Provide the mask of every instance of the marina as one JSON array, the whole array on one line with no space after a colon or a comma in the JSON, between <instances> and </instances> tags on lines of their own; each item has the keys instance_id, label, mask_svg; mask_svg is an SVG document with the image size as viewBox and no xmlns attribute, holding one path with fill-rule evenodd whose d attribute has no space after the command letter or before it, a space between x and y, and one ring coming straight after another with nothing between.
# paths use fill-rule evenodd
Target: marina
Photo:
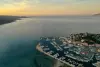
<instances>
[{"instance_id":1,"label":"marina","mask_svg":"<svg viewBox=\"0 0 100 67\"><path fill-rule=\"evenodd\" d=\"M64 63L71 66L72 67L76 67L81 65L82 67L86 67L90 66L91 67L95 67L95 65L92 65L95 63L100 60L99 56L100 56L99 48L95 47L95 45L93 46L90 45L86 42L82 42L78 41L77 42L75 45L74 37L72 41L72 37L67 37L69 38L65 37L41 37L39 43L37 47L38 50L47 55ZM88 45L84 45L87 43ZM98 50L98 51L95 50L99 49ZM83 37L86 35L82 36Z\"/></svg>"}]
</instances>

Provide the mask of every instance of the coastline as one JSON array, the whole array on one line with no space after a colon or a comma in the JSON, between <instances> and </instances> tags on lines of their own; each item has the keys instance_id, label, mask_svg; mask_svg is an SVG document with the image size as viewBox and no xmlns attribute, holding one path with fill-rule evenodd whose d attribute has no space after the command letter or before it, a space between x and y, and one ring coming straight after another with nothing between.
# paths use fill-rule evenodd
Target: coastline
<instances>
[{"instance_id":1,"label":"coastline","mask_svg":"<svg viewBox=\"0 0 100 67\"><path fill-rule=\"evenodd\" d=\"M1 16L0 14L0 25L2 25L14 22L18 20L21 20L21 18L26 18L28 17L20 16Z\"/></svg>"},{"instance_id":2,"label":"coastline","mask_svg":"<svg viewBox=\"0 0 100 67\"><path fill-rule=\"evenodd\" d=\"M55 58L51 55L49 55L49 54L44 52L40 47L39 45L40 45L39 43L36 47L36 49L45 54L55 59L56 61L54 62L56 62L53 67L57 67L64 66L65 63L68 67L73 67L75 66L71 65L68 63L59 59Z\"/></svg>"},{"instance_id":3,"label":"coastline","mask_svg":"<svg viewBox=\"0 0 100 67\"><path fill-rule=\"evenodd\" d=\"M54 58L54 63L53 67L58 67L63 66L63 62L62 64L59 60L55 60ZM43 50L39 47L39 43L36 47L36 49L43 53L44 53ZM46 55L48 54L46 53L45 53Z\"/></svg>"}]
</instances>

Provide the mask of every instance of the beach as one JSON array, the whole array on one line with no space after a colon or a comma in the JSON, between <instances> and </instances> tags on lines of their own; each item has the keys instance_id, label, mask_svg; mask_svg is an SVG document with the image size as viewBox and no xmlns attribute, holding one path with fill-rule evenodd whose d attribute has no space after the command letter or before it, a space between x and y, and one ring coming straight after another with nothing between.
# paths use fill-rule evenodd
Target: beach
<instances>
[{"instance_id":1,"label":"beach","mask_svg":"<svg viewBox=\"0 0 100 67\"><path fill-rule=\"evenodd\" d=\"M55 58L51 55L47 53L45 53L41 48L39 43L36 47L36 49L45 54L53 58L54 58L54 62L55 60L54 65L53 67L57 67L64 66L73 67L75 66L71 65L68 63Z\"/></svg>"}]
</instances>

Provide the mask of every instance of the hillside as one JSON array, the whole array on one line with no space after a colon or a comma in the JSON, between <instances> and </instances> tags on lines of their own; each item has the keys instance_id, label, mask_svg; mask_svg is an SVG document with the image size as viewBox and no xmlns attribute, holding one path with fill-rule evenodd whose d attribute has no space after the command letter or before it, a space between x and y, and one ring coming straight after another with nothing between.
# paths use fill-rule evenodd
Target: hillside
<instances>
[{"instance_id":1,"label":"hillside","mask_svg":"<svg viewBox=\"0 0 100 67\"><path fill-rule=\"evenodd\" d=\"M23 16L19 17L21 16L0 16L0 25L8 23L10 23L21 18L26 18Z\"/></svg>"}]
</instances>

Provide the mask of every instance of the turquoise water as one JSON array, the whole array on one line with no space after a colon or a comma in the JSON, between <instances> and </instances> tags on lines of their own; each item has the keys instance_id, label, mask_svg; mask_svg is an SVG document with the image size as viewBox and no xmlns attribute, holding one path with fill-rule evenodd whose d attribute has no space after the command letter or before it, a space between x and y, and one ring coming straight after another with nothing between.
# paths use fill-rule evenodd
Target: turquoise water
<instances>
[{"instance_id":1,"label":"turquoise water","mask_svg":"<svg viewBox=\"0 0 100 67\"><path fill-rule=\"evenodd\" d=\"M34 18L36 17L30 18L22 18L22 20L18 20L12 23L7 24L3 25L0 26L0 67L39 67L37 66L46 67L52 67L53 61L52 59L38 52L35 48L37 44L40 37L43 36L67 36L67 34L81 32L86 32L99 33L100 31L100 17L83 16L81 17L54 17L56 18L48 17L42 17ZM36 65L36 61L35 63L34 60L36 57L36 60L39 65Z\"/></svg>"},{"instance_id":2,"label":"turquoise water","mask_svg":"<svg viewBox=\"0 0 100 67\"><path fill-rule=\"evenodd\" d=\"M0 26L0 67L37 67L38 65L42 65L38 67L52 67L53 61L52 59L48 57L36 50L36 46L38 43L38 39L41 37L36 34L39 34L37 30L33 31L34 30L31 26L30 28L30 25L25 25L29 23L27 21L27 23L22 20L18 21L20 20L17 21L13 23L6 24L2 26ZM37 61L37 64L35 64L34 59L38 60ZM35 27L34 27L35 29L37 28ZM46 58L48 59L45 59Z\"/></svg>"},{"instance_id":3,"label":"turquoise water","mask_svg":"<svg viewBox=\"0 0 100 67\"><path fill-rule=\"evenodd\" d=\"M37 67L37 66L34 61L35 57L37 61L37 64L40 64L44 67L48 67L46 66L51 67L52 65L51 61L53 60L49 61L51 60L47 60L43 57L47 57L45 56L44 55L39 53L35 48L35 47L37 43L37 41L30 41L26 43L24 42L25 43L19 42L22 44L12 43L17 45L15 46L8 47L10 48L10 49L4 52L2 58L0 58L0 67ZM45 64L47 65L42 65Z\"/></svg>"}]
</instances>

